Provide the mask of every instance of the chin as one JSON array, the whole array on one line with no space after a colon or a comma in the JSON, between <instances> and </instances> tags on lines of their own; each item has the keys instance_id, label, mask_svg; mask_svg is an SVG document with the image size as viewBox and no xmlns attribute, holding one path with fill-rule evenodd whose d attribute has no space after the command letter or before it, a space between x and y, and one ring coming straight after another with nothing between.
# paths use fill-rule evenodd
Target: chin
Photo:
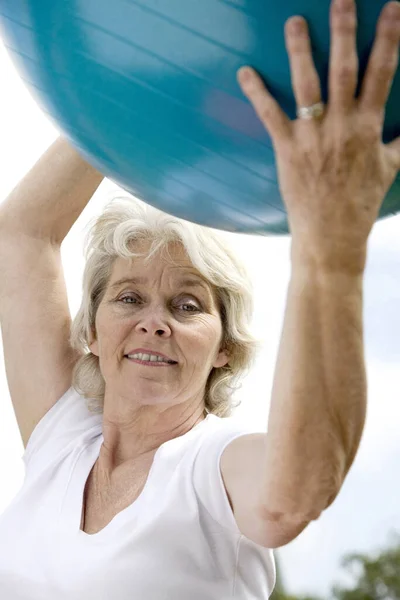
<instances>
[{"instance_id":1,"label":"chin","mask_svg":"<svg viewBox=\"0 0 400 600\"><path fill-rule=\"evenodd\" d=\"M170 394L166 393L164 385L160 390L161 385L152 385L140 384L134 387L134 398L139 405L152 405L171 404L172 399ZM130 388L130 394L127 396L132 395L132 388Z\"/></svg>"}]
</instances>

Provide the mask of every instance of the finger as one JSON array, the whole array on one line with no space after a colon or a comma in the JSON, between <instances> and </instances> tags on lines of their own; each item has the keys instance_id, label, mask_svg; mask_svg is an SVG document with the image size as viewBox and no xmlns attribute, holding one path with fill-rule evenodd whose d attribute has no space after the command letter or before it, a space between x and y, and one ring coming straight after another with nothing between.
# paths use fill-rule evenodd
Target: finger
<instances>
[{"instance_id":1,"label":"finger","mask_svg":"<svg viewBox=\"0 0 400 600\"><path fill-rule=\"evenodd\" d=\"M321 101L321 86L319 76L313 60L311 44L307 21L302 17L296 16L289 19L285 25L285 36L286 46L289 57L292 85L298 107L306 106L310 106Z\"/></svg>"},{"instance_id":2,"label":"finger","mask_svg":"<svg viewBox=\"0 0 400 600\"><path fill-rule=\"evenodd\" d=\"M399 60L400 24L400 2L389 2L383 9L377 25L377 33L364 78L360 95L359 104L363 109L369 112L376 112L383 116L385 108L398 64Z\"/></svg>"},{"instance_id":3,"label":"finger","mask_svg":"<svg viewBox=\"0 0 400 600\"><path fill-rule=\"evenodd\" d=\"M387 149L388 149L393 160L394 165L397 166L397 170L400 171L400 135L399 137L395 139L395 140L388 144L386 144Z\"/></svg>"},{"instance_id":4,"label":"finger","mask_svg":"<svg viewBox=\"0 0 400 600\"><path fill-rule=\"evenodd\" d=\"M262 80L255 70L250 67L242 67L238 72L238 80L242 90L246 97L250 100L258 116L274 140L287 139L291 136L291 122L267 89Z\"/></svg>"},{"instance_id":5,"label":"finger","mask_svg":"<svg viewBox=\"0 0 400 600\"><path fill-rule=\"evenodd\" d=\"M357 86L359 63L356 42L357 16L356 6L354 0L333 0L331 7L330 17L331 35L331 44L329 74L329 106L331 111L342 113L347 113L354 107L355 97Z\"/></svg>"}]
</instances>

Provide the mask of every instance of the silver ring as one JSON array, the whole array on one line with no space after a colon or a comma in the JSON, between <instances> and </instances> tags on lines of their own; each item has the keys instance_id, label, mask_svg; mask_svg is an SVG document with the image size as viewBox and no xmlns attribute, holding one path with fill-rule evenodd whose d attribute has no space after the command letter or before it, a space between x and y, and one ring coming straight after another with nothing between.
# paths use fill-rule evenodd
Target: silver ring
<instances>
[{"instance_id":1,"label":"silver ring","mask_svg":"<svg viewBox=\"0 0 400 600\"><path fill-rule=\"evenodd\" d=\"M323 115L325 110L325 105L322 101L308 107L297 107L297 117L300 119L304 119L308 120L312 119L317 118Z\"/></svg>"}]
</instances>

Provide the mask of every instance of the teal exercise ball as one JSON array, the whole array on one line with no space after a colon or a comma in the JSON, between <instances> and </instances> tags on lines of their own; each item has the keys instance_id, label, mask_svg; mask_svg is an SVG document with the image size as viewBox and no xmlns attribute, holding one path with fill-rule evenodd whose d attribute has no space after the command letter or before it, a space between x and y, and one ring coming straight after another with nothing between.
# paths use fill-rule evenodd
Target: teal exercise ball
<instances>
[{"instance_id":1,"label":"teal exercise ball","mask_svg":"<svg viewBox=\"0 0 400 600\"><path fill-rule=\"evenodd\" d=\"M39 105L69 140L93 166L135 196L165 212L196 223L228 231L263 235L288 233L287 215L279 190L274 153L270 137L241 91L236 79L237 69L246 64L253 66L263 77L268 87L291 119L297 118L284 37L284 22L296 13L304 16L309 23L316 65L322 81L323 98L326 103L330 41L329 13L331 0L84 0L0 0L1 35L18 71ZM358 0L360 81L364 74L384 0ZM400 74L398 69L387 106L383 141L387 142L400 135ZM400 212L400 175L383 202L380 218Z\"/></svg>"}]
</instances>

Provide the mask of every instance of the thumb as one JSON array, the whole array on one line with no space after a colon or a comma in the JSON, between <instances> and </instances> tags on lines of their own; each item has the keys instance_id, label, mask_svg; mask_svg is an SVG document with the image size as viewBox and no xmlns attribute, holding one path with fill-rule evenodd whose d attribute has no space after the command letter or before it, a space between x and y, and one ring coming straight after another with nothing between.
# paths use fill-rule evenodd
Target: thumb
<instances>
[{"instance_id":1,"label":"thumb","mask_svg":"<svg viewBox=\"0 0 400 600\"><path fill-rule=\"evenodd\" d=\"M390 143L386 145L388 149L393 160L394 165L397 166L397 170L400 170L400 136Z\"/></svg>"},{"instance_id":2,"label":"thumb","mask_svg":"<svg viewBox=\"0 0 400 600\"><path fill-rule=\"evenodd\" d=\"M245 66L239 69L237 75L240 86L243 93L250 101L258 117L267 130L271 137L273 142L283 139L289 139L291 136L291 121L283 111L278 103L267 89L260 76L253 68Z\"/></svg>"}]
</instances>

